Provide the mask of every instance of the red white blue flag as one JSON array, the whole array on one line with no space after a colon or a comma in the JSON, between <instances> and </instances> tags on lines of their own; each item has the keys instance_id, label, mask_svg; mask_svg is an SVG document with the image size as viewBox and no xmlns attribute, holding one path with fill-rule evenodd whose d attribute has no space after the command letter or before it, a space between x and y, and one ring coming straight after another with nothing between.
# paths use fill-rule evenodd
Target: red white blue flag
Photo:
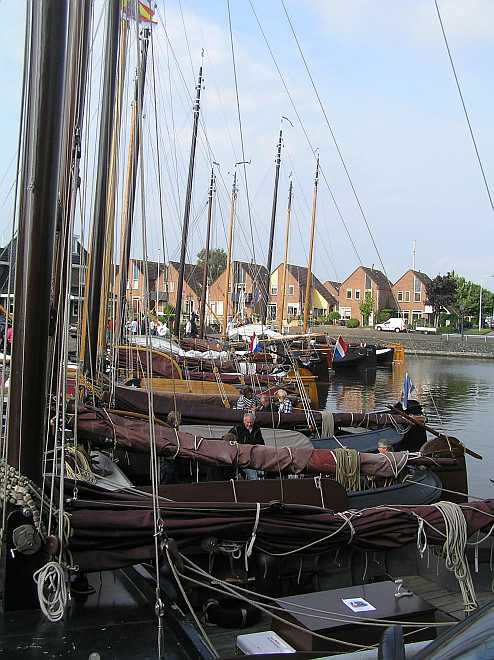
<instances>
[{"instance_id":1,"label":"red white blue flag","mask_svg":"<svg viewBox=\"0 0 494 660\"><path fill-rule=\"evenodd\" d=\"M261 351L261 347L258 340L255 331L251 337L249 351L252 352L257 352Z\"/></svg>"},{"instance_id":2,"label":"red white blue flag","mask_svg":"<svg viewBox=\"0 0 494 660\"><path fill-rule=\"evenodd\" d=\"M345 356L348 350L348 345L343 339L340 334L336 343L333 354L333 360L335 361L342 360Z\"/></svg>"}]
</instances>

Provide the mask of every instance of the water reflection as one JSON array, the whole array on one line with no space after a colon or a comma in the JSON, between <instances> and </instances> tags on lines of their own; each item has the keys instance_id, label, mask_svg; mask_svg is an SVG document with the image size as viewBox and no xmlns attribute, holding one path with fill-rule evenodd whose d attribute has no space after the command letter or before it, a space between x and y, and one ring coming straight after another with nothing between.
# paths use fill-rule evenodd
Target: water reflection
<instances>
[{"instance_id":1,"label":"water reflection","mask_svg":"<svg viewBox=\"0 0 494 660\"><path fill-rule=\"evenodd\" d=\"M326 409L341 411L367 411L384 407L399 400L405 371L409 372L416 388L413 396L421 402L427 415L430 425L440 430L446 430L456 435L467 445L484 456L484 461L469 460L470 488L471 493L484 497L494 498L494 486L488 479L494 476L493 450L494 406L494 363L489 360L471 360L467 359L417 356L408 356L404 364L395 364L393 368L378 368L373 375L366 373L362 377L357 372L342 377L338 374L332 377L329 382ZM472 479L472 469L475 469L475 480Z\"/></svg>"}]
</instances>

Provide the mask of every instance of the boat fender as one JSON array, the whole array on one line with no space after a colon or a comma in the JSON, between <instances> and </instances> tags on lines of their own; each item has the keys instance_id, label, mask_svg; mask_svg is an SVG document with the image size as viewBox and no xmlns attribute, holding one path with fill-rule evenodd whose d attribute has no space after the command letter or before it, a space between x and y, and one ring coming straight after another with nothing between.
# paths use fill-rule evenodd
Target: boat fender
<instances>
[{"instance_id":1,"label":"boat fender","mask_svg":"<svg viewBox=\"0 0 494 660\"><path fill-rule=\"evenodd\" d=\"M211 599L204 604L204 617L206 622L214 624L224 628L239 628L241 629L249 627L259 622L261 618L261 613L258 609L246 602L232 598L219 599L221 600Z\"/></svg>"}]
</instances>

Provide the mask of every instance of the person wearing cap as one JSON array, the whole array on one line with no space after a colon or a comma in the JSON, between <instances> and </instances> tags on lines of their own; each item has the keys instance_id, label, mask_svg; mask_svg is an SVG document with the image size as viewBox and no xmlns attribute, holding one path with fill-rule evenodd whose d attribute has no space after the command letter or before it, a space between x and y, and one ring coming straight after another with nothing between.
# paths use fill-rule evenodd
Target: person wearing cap
<instances>
[{"instance_id":1,"label":"person wearing cap","mask_svg":"<svg viewBox=\"0 0 494 660\"><path fill-rule=\"evenodd\" d=\"M291 401L288 397L286 391L280 388L276 393L278 408L279 413L291 413L293 410L293 406Z\"/></svg>"},{"instance_id":2,"label":"person wearing cap","mask_svg":"<svg viewBox=\"0 0 494 660\"><path fill-rule=\"evenodd\" d=\"M378 452L382 454L388 453L393 451L393 447L391 442L386 439L382 438L378 440Z\"/></svg>"}]
</instances>

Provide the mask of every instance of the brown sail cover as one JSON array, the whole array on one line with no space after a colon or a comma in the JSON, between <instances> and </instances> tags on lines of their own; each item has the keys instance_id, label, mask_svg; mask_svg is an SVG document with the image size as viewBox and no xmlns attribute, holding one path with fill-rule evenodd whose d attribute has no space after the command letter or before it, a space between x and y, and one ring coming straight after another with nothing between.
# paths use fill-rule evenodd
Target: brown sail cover
<instances>
[{"instance_id":1,"label":"brown sail cover","mask_svg":"<svg viewBox=\"0 0 494 660\"><path fill-rule=\"evenodd\" d=\"M350 546L366 551L389 550L416 542L419 519L424 520L423 530L430 545L444 544L445 525L441 513L433 506L382 506L344 514L335 514L327 509L275 502L260 505L260 513L255 535L255 549L262 551L281 552L296 550L311 542L318 543L299 554L318 552L322 555L338 546ZM114 569L153 559L155 530L151 497L102 491L97 488L79 485L79 498L73 502L70 514L71 532L69 546L74 562L83 571ZM209 536L245 544L251 539L256 521L257 504L248 504L200 502L196 503L168 502L160 499L160 540L173 539L184 554ZM494 500L460 505L467 524L469 536L480 530L488 530L493 522ZM351 518L351 525L346 522L345 516Z\"/></svg>"},{"instance_id":2,"label":"brown sail cover","mask_svg":"<svg viewBox=\"0 0 494 660\"><path fill-rule=\"evenodd\" d=\"M156 417L164 420L169 412L176 409L182 413L182 421L190 423L207 423L212 421L216 424L237 424L242 421L243 411L223 407L220 396L176 394L160 392L153 394L153 406ZM393 415L389 413L351 413L342 412L333 414L335 427L356 426L360 425L364 428L373 428L401 424L404 420L398 415ZM148 414L148 393L144 389L121 386L117 385L115 389L116 407L122 409ZM267 412L256 413L256 419L260 426L274 426L278 428L307 428L308 424L306 415L302 410L280 415ZM320 411L312 411L314 422L320 429L322 416ZM230 397L230 403L234 402Z\"/></svg>"},{"instance_id":3,"label":"brown sail cover","mask_svg":"<svg viewBox=\"0 0 494 660\"><path fill-rule=\"evenodd\" d=\"M315 474L324 473L332 475L335 471L335 455L331 450L307 448L279 448L257 445L230 443L220 439L204 438L183 432L177 432L173 429L162 425L155 425L154 432L157 451L158 455L169 458L180 458L194 460L204 464L224 466L237 466L241 468L251 468L273 472L300 473L304 471ZM149 454L150 440L149 423L147 419L136 419L117 412L81 406L77 415L78 434L81 439L104 442L107 438L127 450ZM391 458L382 454L359 453L361 473L380 478L392 477L396 468L405 458L406 452L394 452ZM415 457L409 461L418 464L434 464L430 458Z\"/></svg>"}]
</instances>

